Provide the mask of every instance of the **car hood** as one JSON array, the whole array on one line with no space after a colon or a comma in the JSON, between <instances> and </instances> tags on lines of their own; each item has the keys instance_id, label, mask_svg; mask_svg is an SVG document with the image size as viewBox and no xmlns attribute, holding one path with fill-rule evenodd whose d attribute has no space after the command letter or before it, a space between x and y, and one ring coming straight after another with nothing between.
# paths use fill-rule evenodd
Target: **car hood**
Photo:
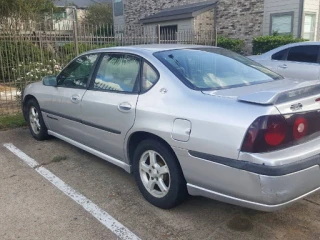
<instances>
[{"instance_id":1,"label":"car hood","mask_svg":"<svg viewBox=\"0 0 320 240\"><path fill-rule=\"evenodd\" d=\"M218 90L214 91L203 91L204 94L220 97L231 98L236 99L239 101L263 105L277 105L282 104L287 102L298 101L300 102L304 99L308 99L312 96L320 96L320 80L307 81L303 80L299 80L283 79L284 80L279 80L253 85L235 88ZM316 101L313 97L313 103ZM317 105L319 108L320 104Z\"/></svg>"}]
</instances>

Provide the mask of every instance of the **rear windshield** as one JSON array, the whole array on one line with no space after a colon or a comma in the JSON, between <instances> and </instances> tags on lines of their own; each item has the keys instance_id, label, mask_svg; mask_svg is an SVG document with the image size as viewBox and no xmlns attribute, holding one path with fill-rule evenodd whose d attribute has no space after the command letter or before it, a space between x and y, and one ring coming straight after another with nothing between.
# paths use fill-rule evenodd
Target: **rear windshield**
<instances>
[{"instance_id":1,"label":"rear windshield","mask_svg":"<svg viewBox=\"0 0 320 240\"><path fill-rule=\"evenodd\" d=\"M282 77L259 64L245 57L225 49L215 48L198 48L196 49L183 49L163 51L155 53L154 56L157 58L182 81L189 87L196 90L215 90L257 84L282 79Z\"/></svg>"}]
</instances>

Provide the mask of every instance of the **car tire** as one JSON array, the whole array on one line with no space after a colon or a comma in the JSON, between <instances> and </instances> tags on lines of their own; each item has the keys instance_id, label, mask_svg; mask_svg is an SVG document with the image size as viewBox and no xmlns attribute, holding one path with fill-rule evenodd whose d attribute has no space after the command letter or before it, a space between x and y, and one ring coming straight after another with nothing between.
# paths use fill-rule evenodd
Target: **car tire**
<instances>
[{"instance_id":1,"label":"car tire","mask_svg":"<svg viewBox=\"0 0 320 240\"><path fill-rule=\"evenodd\" d=\"M38 103L36 99L32 99L27 102L27 122L31 133L34 138L39 141L47 140L49 138L48 131L48 130L44 122L40 108Z\"/></svg>"},{"instance_id":2,"label":"car tire","mask_svg":"<svg viewBox=\"0 0 320 240\"><path fill-rule=\"evenodd\" d=\"M188 195L186 186L186 182L179 163L176 157L171 149L161 142L154 139L148 139L141 142L137 147L134 153L133 160L133 172L139 189L145 199L153 205L163 209L170 209L180 204Z\"/></svg>"}]
</instances>

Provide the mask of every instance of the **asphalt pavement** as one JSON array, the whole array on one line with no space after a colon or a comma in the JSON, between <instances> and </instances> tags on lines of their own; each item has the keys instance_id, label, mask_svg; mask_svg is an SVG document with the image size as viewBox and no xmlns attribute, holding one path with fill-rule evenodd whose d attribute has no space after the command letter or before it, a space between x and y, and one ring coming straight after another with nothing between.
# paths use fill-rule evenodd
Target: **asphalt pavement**
<instances>
[{"instance_id":1,"label":"asphalt pavement","mask_svg":"<svg viewBox=\"0 0 320 240\"><path fill-rule=\"evenodd\" d=\"M272 213L266 213L243 208L200 197L189 197L187 201L176 208L169 210L161 210L147 203L140 194L132 176L121 169L107 162L55 138L42 142L35 141L26 128L0 132L0 239L73 239L77 240L86 239L129 239L130 235L122 235L112 230L115 225L121 224L131 233L138 238L150 240L155 239L254 239L320 239L320 192L297 202L285 209ZM82 203L77 202L74 196L69 196L49 179L42 175L39 167L48 171L86 201ZM31 167L20 157L7 149L4 145L10 143L31 159L37 162L37 166ZM84 206L90 203L94 203L99 212L110 216L111 225L106 224Z\"/></svg>"}]
</instances>

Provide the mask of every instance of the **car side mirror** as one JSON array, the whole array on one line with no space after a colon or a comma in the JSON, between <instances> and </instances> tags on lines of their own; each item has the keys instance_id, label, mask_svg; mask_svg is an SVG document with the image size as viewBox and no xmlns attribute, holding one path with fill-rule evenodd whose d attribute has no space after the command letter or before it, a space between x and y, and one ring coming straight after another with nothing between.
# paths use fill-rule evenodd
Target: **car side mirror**
<instances>
[{"instance_id":1,"label":"car side mirror","mask_svg":"<svg viewBox=\"0 0 320 240\"><path fill-rule=\"evenodd\" d=\"M55 86L53 87L57 86L57 77L55 76L47 76L45 77L44 77L42 81L43 81L43 85L48 86Z\"/></svg>"}]
</instances>

